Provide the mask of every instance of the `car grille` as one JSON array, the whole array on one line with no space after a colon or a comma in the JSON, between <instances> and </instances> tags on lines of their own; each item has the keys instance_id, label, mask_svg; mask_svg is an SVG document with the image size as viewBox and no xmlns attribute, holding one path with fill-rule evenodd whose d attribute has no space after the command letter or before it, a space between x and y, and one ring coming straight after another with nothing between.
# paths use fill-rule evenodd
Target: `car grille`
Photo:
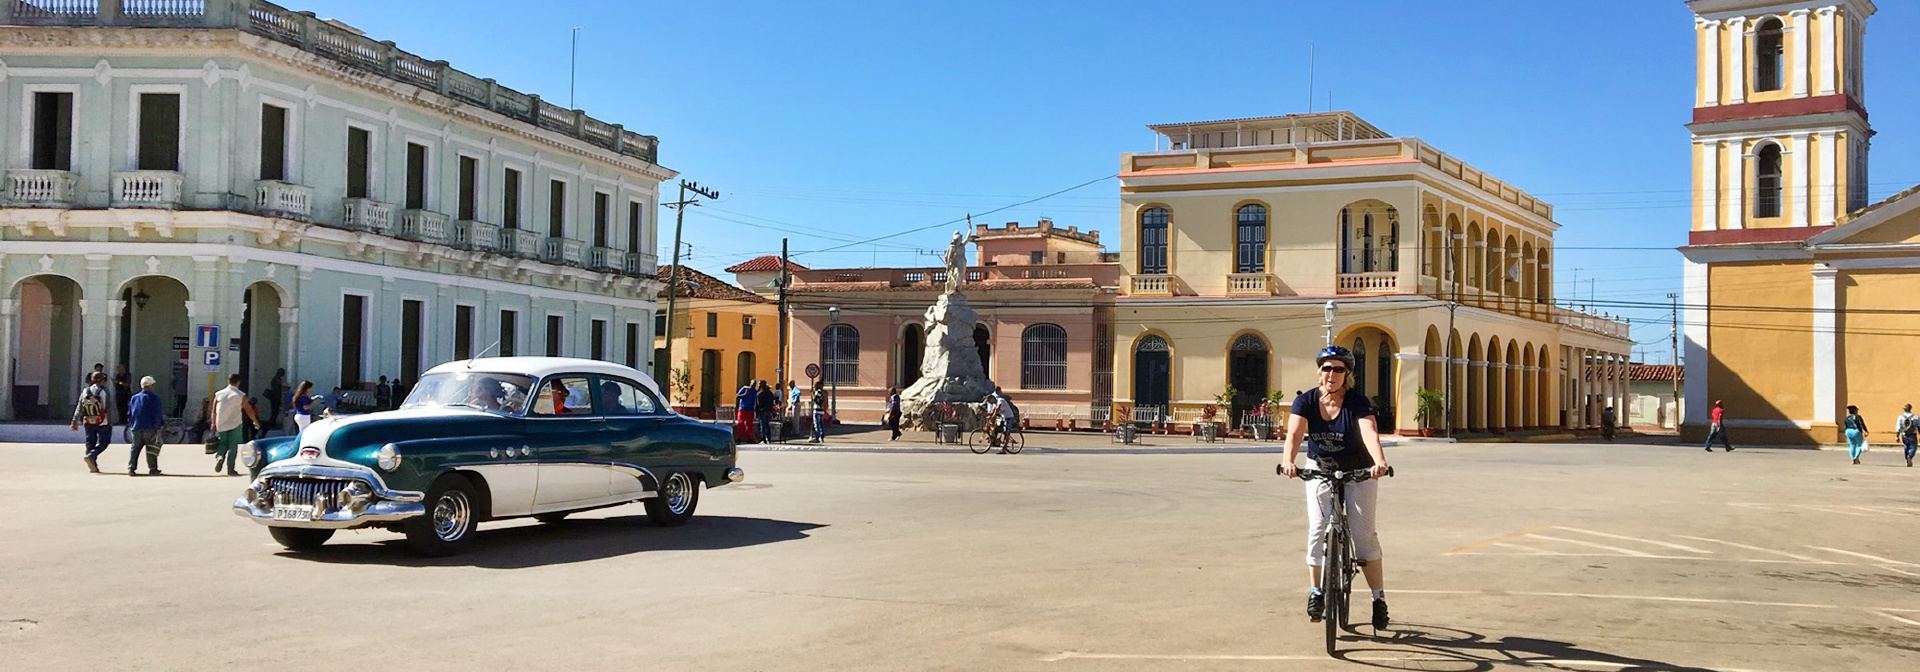
<instances>
[{"instance_id":1,"label":"car grille","mask_svg":"<svg viewBox=\"0 0 1920 672\"><path fill-rule=\"evenodd\" d=\"M308 479L277 477L268 479L268 490L273 493L274 503L299 504L316 504L320 509L329 510L336 508L340 493L348 486L349 481L325 479Z\"/></svg>"}]
</instances>

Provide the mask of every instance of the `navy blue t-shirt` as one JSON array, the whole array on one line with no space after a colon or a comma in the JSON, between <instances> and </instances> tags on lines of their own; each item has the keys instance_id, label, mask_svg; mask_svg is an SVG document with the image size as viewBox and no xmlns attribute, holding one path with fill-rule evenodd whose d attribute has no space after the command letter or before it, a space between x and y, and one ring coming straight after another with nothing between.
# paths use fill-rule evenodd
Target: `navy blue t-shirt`
<instances>
[{"instance_id":1,"label":"navy blue t-shirt","mask_svg":"<svg viewBox=\"0 0 1920 672\"><path fill-rule=\"evenodd\" d=\"M1373 466L1372 458L1365 448L1359 419L1375 416L1369 400L1362 393L1349 389L1346 393L1340 413L1332 420L1324 420L1320 409L1321 391L1317 386L1296 397L1291 408L1292 413L1307 419L1307 453L1323 468L1350 471L1361 470Z\"/></svg>"}]
</instances>

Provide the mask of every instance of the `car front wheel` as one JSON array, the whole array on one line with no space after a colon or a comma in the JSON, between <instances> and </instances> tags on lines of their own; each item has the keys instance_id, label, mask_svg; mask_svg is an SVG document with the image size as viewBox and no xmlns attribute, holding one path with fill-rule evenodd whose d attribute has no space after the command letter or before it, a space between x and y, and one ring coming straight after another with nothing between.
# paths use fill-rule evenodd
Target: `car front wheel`
<instances>
[{"instance_id":1,"label":"car front wheel","mask_svg":"<svg viewBox=\"0 0 1920 672\"><path fill-rule=\"evenodd\" d=\"M324 544L334 534L334 530L328 529L317 529L282 527L268 527L270 536L277 542L287 549L294 551L303 551L315 549Z\"/></svg>"},{"instance_id":2,"label":"car front wheel","mask_svg":"<svg viewBox=\"0 0 1920 672\"><path fill-rule=\"evenodd\" d=\"M682 525L691 518L697 505L699 494L699 482L694 476L686 472L675 472L663 479L660 490L656 497L646 500L645 507L650 520L655 526L669 527Z\"/></svg>"},{"instance_id":3,"label":"car front wheel","mask_svg":"<svg viewBox=\"0 0 1920 672\"><path fill-rule=\"evenodd\" d=\"M469 544L477 523L476 497L472 484L466 479L455 474L440 477L428 490L425 497L426 514L405 521L403 529L409 545L418 553L431 557L447 556L463 551Z\"/></svg>"}]
</instances>

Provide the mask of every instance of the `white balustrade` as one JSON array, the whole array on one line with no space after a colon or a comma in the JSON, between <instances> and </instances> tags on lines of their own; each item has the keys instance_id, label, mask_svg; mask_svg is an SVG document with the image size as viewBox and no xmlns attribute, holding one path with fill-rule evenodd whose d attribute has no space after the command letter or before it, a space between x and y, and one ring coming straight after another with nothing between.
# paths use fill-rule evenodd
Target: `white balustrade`
<instances>
[{"instance_id":1,"label":"white balustrade","mask_svg":"<svg viewBox=\"0 0 1920 672\"><path fill-rule=\"evenodd\" d=\"M1140 295L1172 295L1172 275L1133 275L1131 279L1131 294Z\"/></svg>"},{"instance_id":2,"label":"white balustrade","mask_svg":"<svg viewBox=\"0 0 1920 672\"><path fill-rule=\"evenodd\" d=\"M311 187L274 180L260 180L255 183L255 213L263 215L288 219L305 220L311 218L313 202L313 191Z\"/></svg>"},{"instance_id":3,"label":"white balustrade","mask_svg":"<svg viewBox=\"0 0 1920 672\"><path fill-rule=\"evenodd\" d=\"M1228 275L1228 295L1273 295L1273 276L1265 273L1237 273Z\"/></svg>"},{"instance_id":4,"label":"white balustrade","mask_svg":"<svg viewBox=\"0 0 1920 672\"><path fill-rule=\"evenodd\" d=\"M538 258L542 257L545 238L537 232L523 229L511 229L505 230L509 235L507 240L510 244L503 251L516 256L526 258Z\"/></svg>"},{"instance_id":5,"label":"white balustrade","mask_svg":"<svg viewBox=\"0 0 1920 672\"><path fill-rule=\"evenodd\" d=\"M182 177L180 173L173 171L130 171L113 173L111 183L111 206L117 208L177 208L181 206L180 200Z\"/></svg>"},{"instance_id":6,"label":"white balustrade","mask_svg":"<svg viewBox=\"0 0 1920 672\"><path fill-rule=\"evenodd\" d=\"M642 252L628 252L625 256L625 264L624 271L627 275L636 276L653 277L657 271L657 257L654 253Z\"/></svg>"},{"instance_id":7,"label":"white balustrade","mask_svg":"<svg viewBox=\"0 0 1920 672\"><path fill-rule=\"evenodd\" d=\"M593 269L608 271L619 270L623 264L624 259L620 250L614 248L596 246L589 250L588 266Z\"/></svg>"},{"instance_id":8,"label":"white balustrade","mask_svg":"<svg viewBox=\"0 0 1920 672\"><path fill-rule=\"evenodd\" d=\"M450 219L447 215L427 210L410 209L401 211L399 236L409 240L432 243L446 242Z\"/></svg>"},{"instance_id":9,"label":"white balustrade","mask_svg":"<svg viewBox=\"0 0 1920 672\"><path fill-rule=\"evenodd\" d=\"M345 212L343 223L345 228L384 234L390 233L393 210L393 205L365 198L344 198Z\"/></svg>"},{"instance_id":10,"label":"white balustrade","mask_svg":"<svg viewBox=\"0 0 1920 672\"><path fill-rule=\"evenodd\" d=\"M1398 272L1390 271L1384 272L1354 273L1343 273L1338 275L1338 283L1337 292L1343 294L1370 293L1388 293L1397 291Z\"/></svg>"},{"instance_id":11,"label":"white balustrade","mask_svg":"<svg viewBox=\"0 0 1920 672\"><path fill-rule=\"evenodd\" d=\"M9 169L7 198L10 205L32 207L72 207L77 204L77 174L68 171L28 169Z\"/></svg>"},{"instance_id":12,"label":"white balustrade","mask_svg":"<svg viewBox=\"0 0 1920 672\"><path fill-rule=\"evenodd\" d=\"M500 248L500 226L478 221L462 220L454 224L454 244L462 249L485 251L494 251Z\"/></svg>"}]
</instances>

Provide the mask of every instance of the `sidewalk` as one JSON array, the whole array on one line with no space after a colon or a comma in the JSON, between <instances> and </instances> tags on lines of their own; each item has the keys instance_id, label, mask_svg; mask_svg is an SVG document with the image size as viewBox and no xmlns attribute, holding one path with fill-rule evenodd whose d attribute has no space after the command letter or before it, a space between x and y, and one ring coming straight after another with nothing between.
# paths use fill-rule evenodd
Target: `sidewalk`
<instances>
[{"instance_id":1,"label":"sidewalk","mask_svg":"<svg viewBox=\"0 0 1920 672\"><path fill-rule=\"evenodd\" d=\"M1107 433L1028 430L1025 434L1025 451L1052 453L1110 454L1266 453L1284 453L1284 441L1258 441L1243 439L1222 439L1210 444L1185 435L1139 435L1137 443L1131 445L1115 442ZM970 452L965 444L952 445L935 443L933 433L926 431L904 430L899 440L889 440L890 430L869 425L845 425L829 430L824 442L818 444L808 443L804 437L781 443L742 444L739 448L745 451L822 451L924 453ZM1381 437L1383 448L1402 446L1451 442L1445 439L1390 436Z\"/></svg>"}]
</instances>

